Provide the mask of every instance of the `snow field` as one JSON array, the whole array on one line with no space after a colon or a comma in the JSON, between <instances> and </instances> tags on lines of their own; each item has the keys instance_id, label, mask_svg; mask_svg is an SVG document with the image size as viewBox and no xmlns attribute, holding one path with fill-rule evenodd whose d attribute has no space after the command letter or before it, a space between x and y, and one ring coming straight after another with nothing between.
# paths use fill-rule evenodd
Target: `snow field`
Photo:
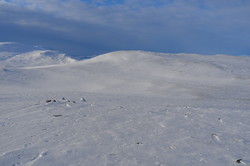
<instances>
[{"instance_id":1,"label":"snow field","mask_svg":"<svg viewBox=\"0 0 250 166\"><path fill-rule=\"evenodd\" d=\"M46 60L37 65L36 60L31 61L32 57L37 53L34 49L32 53L21 55L27 58L25 66L20 65L25 58L20 58L20 63L13 62L12 66L1 65L0 72L0 166L79 166L88 165L103 166L181 166L185 165L200 166L221 166L250 165L250 97L249 57L233 57L224 55L206 56L190 54L166 54L137 51L124 51L109 53L87 60L61 64L57 61L52 61L53 65Z\"/></svg>"},{"instance_id":2,"label":"snow field","mask_svg":"<svg viewBox=\"0 0 250 166\"><path fill-rule=\"evenodd\" d=\"M54 102L46 103L45 99L42 101L33 100L26 103L26 106L20 103L14 107L23 108L9 113L7 105L1 116L1 125L2 131L1 141L6 143L1 145L1 154L0 163L4 163L4 165L27 165L31 164L36 165L125 165L129 164L134 165L236 165L236 160L242 158L247 161L249 154L249 112L247 109L235 109L231 106L221 109L219 104L210 108L206 106L206 100L191 104L192 100L188 100L183 103L179 101L171 101L171 99L129 96L98 95L94 94L85 94L89 100L85 102L78 100L69 102L58 99ZM80 96L80 94L67 94L74 96Z\"/></svg>"}]
</instances>

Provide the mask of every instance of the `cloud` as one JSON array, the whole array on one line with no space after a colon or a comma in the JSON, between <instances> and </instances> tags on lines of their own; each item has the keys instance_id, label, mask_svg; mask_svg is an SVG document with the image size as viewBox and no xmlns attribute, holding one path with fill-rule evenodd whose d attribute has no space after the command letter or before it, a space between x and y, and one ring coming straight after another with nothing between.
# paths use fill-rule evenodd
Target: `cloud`
<instances>
[{"instance_id":1,"label":"cloud","mask_svg":"<svg viewBox=\"0 0 250 166\"><path fill-rule=\"evenodd\" d=\"M127 49L139 49L152 51L169 52L190 52L212 54L219 53L240 55L238 54L249 54L250 48L248 44L250 41L250 22L248 21L250 14L250 2L247 0L212 0L208 1L200 0L117 0L110 1L102 0L91 1L85 0L42 0L10 0L8 1L0 1L0 34L5 41L10 40L25 42L36 42L36 44L49 45L58 49L75 54L87 54L92 55L114 50Z\"/></svg>"}]
</instances>

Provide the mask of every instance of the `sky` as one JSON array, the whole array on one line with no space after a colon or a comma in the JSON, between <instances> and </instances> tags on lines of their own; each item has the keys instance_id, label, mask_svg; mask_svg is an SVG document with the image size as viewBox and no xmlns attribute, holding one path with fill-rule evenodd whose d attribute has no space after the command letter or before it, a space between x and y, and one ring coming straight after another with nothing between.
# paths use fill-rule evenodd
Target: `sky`
<instances>
[{"instance_id":1,"label":"sky","mask_svg":"<svg viewBox=\"0 0 250 166\"><path fill-rule=\"evenodd\" d=\"M76 56L95 56L103 53L120 50L140 50L169 53L188 53L209 54L250 55L250 0L0 0L0 42L18 42L31 45L41 45L47 48L55 49Z\"/></svg>"}]
</instances>

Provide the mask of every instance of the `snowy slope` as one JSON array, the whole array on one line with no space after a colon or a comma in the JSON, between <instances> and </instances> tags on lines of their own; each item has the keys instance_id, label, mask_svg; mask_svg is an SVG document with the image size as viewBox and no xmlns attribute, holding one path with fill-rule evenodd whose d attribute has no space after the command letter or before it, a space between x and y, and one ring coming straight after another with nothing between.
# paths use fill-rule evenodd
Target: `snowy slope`
<instances>
[{"instance_id":1,"label":"snowy slope","mask_svg":"<svg viewBox=\"0 0 250 166\"><path fill-rule=\"evenodd\" d=\"M192 54L171 54L136 51L124 51L114 52L98 56L91 59L61 64L52 62L40 51L34 51L9 57L12 65L5 65L8 59L2 59L0 71L0 166L18 165L33 166L67 166L71 165L78 166L87 165L104 166L128 166L181 166L185 165L200 166L204 165L217 166L250 165L250 95L250 58L221 55L208 56Z\"/></svg>"},{"instance_id":2,"label":"snowy slope","mask_svg":"<svg viewBox=\"0 0 250 166\"><path fill-rule=\"evenodd\" d=\"M41 50L37 50L37 47L33 47L23 46L22 44L9 42L0 42L0 67L7 66L18 67L23 66L27 67L28 66L45 66L49 65L62 64L75 62L75 60L71 58L65 56L65 54L56 51L40 49Z\"/></svg>"},{"instance_id":3,"label":"snowy slope","mask_svg":"<svg viewBox=\"0 0 250 166\"><path fill-rule=\"evenodd\" d=\"M227 93L232 94L236 97L247 97L249 91L235 92L239 88L246 87L249 83L250 78L249 74L249 58L242 57L218 56L185 55L177 54L161 54L138 51L122 52L122 51L102 55L88 60L80 61L66 65L46 67L42 66L34 67L11 68L5 67L0 74L3 83L9 84L11 82L18 86L22 86L25 90L60 91L73 91L92 92L105 93L132 94L150 94L177 97L191 98L214 97L228 97ZM14 80L16 81L10 81L7 79ZM13 79L12 75L16 75Z\"/></svg>"}]
</instances>

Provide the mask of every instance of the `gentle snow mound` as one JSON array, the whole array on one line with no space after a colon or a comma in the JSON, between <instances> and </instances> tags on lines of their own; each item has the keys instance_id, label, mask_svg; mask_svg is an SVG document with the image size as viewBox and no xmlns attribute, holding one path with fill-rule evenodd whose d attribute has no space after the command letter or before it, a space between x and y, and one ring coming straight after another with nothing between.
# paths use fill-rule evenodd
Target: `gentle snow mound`
<instances>
[{"instance_id":1,"label":"gentle snow mound","mask_svg":"<svg viewBox=\"0 0 250 166\"><path fill-rule=\"evenodd\" d=\"M97 62L105 63L109 63L118 64L135 61L143 61L147 59L156 59L159 57L156 55L161 55L160 53L156 53L141 51L116 51L112 52L100 55L96 57L92 58L88 60L86 60L86 62L91 63L99 63Z\"/></svg>"}]
</instances>

